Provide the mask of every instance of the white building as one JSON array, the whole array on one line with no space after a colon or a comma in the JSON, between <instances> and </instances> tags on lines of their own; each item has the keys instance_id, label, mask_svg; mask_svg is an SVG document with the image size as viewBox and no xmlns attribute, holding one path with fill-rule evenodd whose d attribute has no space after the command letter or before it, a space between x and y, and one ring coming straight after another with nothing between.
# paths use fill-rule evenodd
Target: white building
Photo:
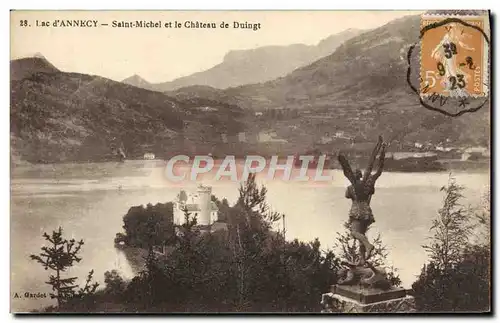
<instances>
[{"instance_id":1,"label":"white building","mask_svg":"<svg viewBox=\"0 0 500 323\"><path fill-rule=\"evenodd\" d=\"M261 142L265 142L282 143L286 143L289 142L285 139L279 138L277 137L277 133L274 131L260 131L258 134L258 141Z\"/></svg>"},{"instance_id":2,"label":"white building","mask_svg":"<svg viewBox=\"0 0 500 323\"><path fill-rule=\"evenodd\" d=\"M351 140L353 139L353 137L347 134L343 131L336 131L336 133L334 135L335 138L337 138Z\"/></svg>"},{"instance_id":3,"label":"white building","mask_svg":"<svg viewBox=\"0 0 500 323\"><path fill-rule=\"evenodd\" d=\"M330 137L324 136L322 136L320 140L320 143L323 144L327 144L332 142L334 140Z\"/></svg>"},{"instance_id":4,"label":"white building","mask_svg":"<svg viewBox=\"0 0 500 323\"><path fill-rule=\"evenodd\" d=\"M146 160L153 160L155 159L155 155L152 153L145 153L143 157Z\"/></svg>"},{"instance_id":5,"label":"white building","mask_svg":"<svg viewBox=\"0 0 500 323\"><path fill-rule=\"evenodd\" d=\"M181 200L180 193L174 204L174 224L181 225L185 223L185 218L184 211L186 208L192 218L196 215L197 225L211 225L218 220L218 208L215 203L211 201L212 189L210 186L205 186L199 185L195 194L188 195L186 201Z\"/></svg>"},{"instance_id":6,"label":"white building","mask_svg":"<svg viewBox=\"0 0 500 323\"><path fill-rule=\"evenodd\" d=\"M467 160L473 155L485 157L490 157L490 152L488 148L486 147L469 147L463 151L461 159L463 160Z\"/></svg>"},{"instance_id":7,"label":"white building","mask_svg":"<svg viewBox=\"0 0 500 323\"><path fill-rule=\"evenodd\" d=\"M445 147L441 145L437 145L435 148L435 150L440 151L445 151Z\"/></svg>"}]
</instances>

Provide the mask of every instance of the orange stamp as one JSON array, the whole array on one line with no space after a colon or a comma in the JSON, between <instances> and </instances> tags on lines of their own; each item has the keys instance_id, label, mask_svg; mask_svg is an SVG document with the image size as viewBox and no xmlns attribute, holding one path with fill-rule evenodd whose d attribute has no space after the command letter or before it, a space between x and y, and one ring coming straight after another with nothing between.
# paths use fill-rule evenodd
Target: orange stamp
<instances>
[{"instance_id":1,"label":"orange stamp","mask_svg":"<svg viewBox=\"0 0 500 323\"><path fill-rule=\"evenodd\" d=\"M489 23L488 16L457 16L423 15L421 22L420 93L422 95L439 95L453 97L483 97L488 95L489 87Z\"/></svg>"}]
</instances>

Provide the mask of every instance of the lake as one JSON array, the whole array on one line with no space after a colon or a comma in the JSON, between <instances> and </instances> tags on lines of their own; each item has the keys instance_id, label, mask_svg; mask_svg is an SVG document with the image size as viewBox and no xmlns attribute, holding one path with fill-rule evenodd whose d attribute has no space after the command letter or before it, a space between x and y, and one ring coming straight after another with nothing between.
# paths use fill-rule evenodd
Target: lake
<instances>
[{"instance_id":1,"label":"lake","mask_svg":"<svg viewBox=\"0 0 500 323\"><path fill-rule=\"evenodd\" d=\"M39 264L29 259L29 255L40 251L45 242L41 234L63 227L65 237L72 237L85 240L81 255L83 260L69 272L80 278L79 283L83 282L88 272L94 268L95 279L104 285L104 271L116 269L126 278L133 278L135 270L123 252L114 248L114 235L122 230L122 218L130 207L143 204L173 201L182 185L169 182L164 175L164 163L157 161L141 161L118 163L59 164L19 166L13 168L11 178L11 312L27 311L53 304L51 299L13 299L14 293L23 294L27 292L50 292L49 286L45 284L48 274ZM427 259L427 255L421 246L429 235L431 221L442 204L443 194L439 189L448 182L448 173L388 173L383 174L377 182L376 191L371 203L376 220L368 234L369 238L380 232L389 252L388 263L396 267L405 287L409 288ZM256 178L268 188L268 202L273 210L286 214L287 238L308 241L318 237L325 249L333 247L337 232L342 231L351 203L344 196L345 188L348 184L341 171L332 170L333 181L325 183L269 181L260 177ZM463 204L478 205L490 182L489 172L469 172L461 171L454 174L459 184L466 187ZM238 182L207 180L202 184L212 186L213 194L220 199L225 197L233 204L237 196ZM183 183L185 191L195 191L196 183Z\"/></svg>"}]
</instances>

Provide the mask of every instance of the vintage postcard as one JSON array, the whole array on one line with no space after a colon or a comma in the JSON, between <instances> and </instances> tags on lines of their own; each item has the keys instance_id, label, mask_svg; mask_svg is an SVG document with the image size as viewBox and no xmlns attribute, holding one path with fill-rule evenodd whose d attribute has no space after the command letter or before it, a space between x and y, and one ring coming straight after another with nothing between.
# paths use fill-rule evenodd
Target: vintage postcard
<instances>
[{"instance_id":1,"label":"vintage postcard","mask_svg":"<svg viewBox=\"0 0 500 323\"><path fill-rule=\"evenodd\" d=\"M10 164L11 168L10 243L10 308L12 313L312 313L326 315L342 313L491 313L490 134L491 27L488 10L388 11L70 11L12 10L10 16Z\"/></svg>"}]
</instances>

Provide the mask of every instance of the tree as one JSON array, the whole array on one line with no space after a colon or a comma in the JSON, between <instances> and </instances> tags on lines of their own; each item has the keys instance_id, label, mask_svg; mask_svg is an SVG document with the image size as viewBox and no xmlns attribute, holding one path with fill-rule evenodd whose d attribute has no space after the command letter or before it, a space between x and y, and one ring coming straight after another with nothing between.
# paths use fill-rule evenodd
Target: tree
<instances>
[{"instance_id":1,"label":"tree","mask_svg":"<svg viewBox=\"0 0 500 323\"><path fill-rule=\"evenodd\" d=\"M174 235L173 216L173 203L157 203L156 205L148 204L146 207L142 206L137 206L131 207L123 218L125 234L124 240L128 246L135 247L139 247L147 249L155 245L162 245L172 241Z\"/></svg>"},{"instance_id":2,"label":"tree","mask_svg":"<svg viewBox=\"0 0 500 323\"><path fill-rule=\"evenodd\" d=\"M432 221L431 230L433 234L430 245L423 246L430 256L430 262L423 266L420 276L412 285L417 306L417 310L429 312L486 311L490 310L490 276L491 248L487 241L476 244L472 243L470 238L473 227L469 222L476 214L470 209L466 209L460 204L461 194L463 187L457 185L455 179L450 175L448 185L441 189L445 194L443 206L438 212L437 218ZM479 214L480 218L486 221L489 217L489 206L484 208L486 214Z\"/></svg>"},{"instance_id":3,"label":"tree","mask_svg":"<svg viewBox=\"0 0 500 323\"><path fill-rule=\"evenodd\" d=\"M197 224L197 216L191 216L191 214L186 207L183 210L184 216L184 220L181 225L177 226L178 232L176 236L176 240L181 250L185 251L189 251L193 246L194 240L197 234L198 233L194 231Z\"/></svg>"},{"instance_id":4,"label":"tree","mask_svg":"<svg viewBox=\"0 0 500 323\"><path fill-rule=\"evenodd\" d=\"M431 239L431 243L423 246L429 254L431 260L436 267L445 271L451 268L460 262L464 248L468 242L468 238L472 232L472 227L470 224L470 212L459 203L462 196L463 187L457 184L455 178L450 175L448 185L441 188L441 191L445 192L445 197L443 202L443 206L438 212L438 216L432 220L432 224L430 229L433 233Z\"/></svg>"},{"instance_id":5,"label":"tree","mask_svg":"<svg viewBox=\"0 0 500 323\"><path fill-rule=\"evenodd\" d=\"M490 208L491 204L490 199L490 188L484 194L481 202L479 206L475 211L475 220L477 221L475 229L476 236L476 240L477 244L482 245L490 245L491 241L491 223Z\"/></svg>"},{"instance_id":6,"label":"tree","mask_svg":"<svg viewBox=\"0 0 500 323\"><path fill-rule=\"evenodd\" d=\"M211 197L215 203L227 207L226 211L228 231L207 232L199 228L188 210L184 210L185 221L182 225L176 226L175 242L166 257L155 257L151 252L146 261L145 270L131 281L124 294L126 303L130 305L130 310L150 310L184 312L203 311L259 311L263 312L280 311L320 311L318 298L336 279L335 275L339 267L339 261L331 251L321 251L319 240L309 243L295 241L287 242L281 232L273 230L275 221L279 220L279 214L271 212L266 202L266 189L257 185L253 174L246 183L240 186L238 203L230 207L226 200L219 202L216 197Z\"/></svg>"},{"instance_id":7,"label":"tree","mask_svg":"<svg viewBox=\"0 0 500 323\"><path fill-rule=\"evenodd\" d=\"M105 277L104 281L106 285L105 289L105 293L109 294L109 295L117 297L121 297L126 289L127 285L127 284L124 279L120 276L117 270L113 269L112 271L107 271L104 273L104 277Z\"/></svg>"},{"instance_id":8,"label":"tree","mask_svg":"<svg viewBox=\"0 0 500 323\"><path fill-rule=\"evenodd\" d=\"M249 295L252 289L252 278L249 277L256 263L259 263L259 258L262 254L263 247L270 234L270 230L275 222L279 221L281 215L275 212L270 212L266 200L267 189L263 186L259 189L257 185L255 174L250 174L246 182L241 184L239 190L239 196L235 206L231 210L229 217L229 224L230 228L229 237L235 262L237 275L238 306L241 310L249 306Z\"/></svg>"},{"instance_id":9,"label":"tree","mask_svg":"<svg viewBox=\"0 0 500 323\"><path fill-rule=\"evenodd\" d=\"M230 209L231 208L227 199L223 198L220 202L213 194L212 196L212 200L216 205L218 209L218 213L217 220L218 221L226 223L229 215Z\"/></svg>"},{"instance_id":10,"label":"tree","mask_svg":"<svg viewBox=\"0 0 500 323\"><path fill-rule=\"evenodd\" d=\"M251 173L248 178L247 181L240 185L239 192L239 196L236 204L241 207L247 213L246 218L250 225L252 215L260 224L265 226L266 229L271 229L272 225L281 219L281 214L269 211L269 207L266 201L267 189L264 185L259 189L256 182L256 177L255 173Z\"/></svg>"},{"instance_id":11,"label":"tree","mask_svg":"<svg viewBox=\"0 0 500 323\"><path fill-rule=\"evenodd\" d=\"M81 298L94 293L98 286L98 283L91 283L93 274L93 270L90 271L84 287L77 290L79 286L75 284L77 277L69 277L63 278L62 274L76 263L82 260L78 255L84 243L83 239L77 242L74 238L69 240L63 238L63 232L60 226L57 231L53 231L51 235L44 233L43 236L52 245L41 247L42 253L35 255L30 255L30 258L43 265L45 270L52 269L56 274L51 274L47 283L52 287L53 293L50 293L50 297L57 300L58 308L62 305L75 297Z\"/></svg>"},{"instance_id":12,"label":"tree","mask_svg":"<svg viewBox=\"0 0 500 323\"><path fill-rule=\"evenodd\" d=\"M186 202L188 198L187 193L183 190L181 190L178 196L179 201L182 202Z\"/></svg>"},{"instance_id":13,"label":"tree","mask_svg":"<svg viewBox=\"0 0 500 323\"><path fill-rule=\"evenodd\" d=\"M489 247L481 246L469 246L464 248L463 259L452 268L445 270L441 269L432 261L423 266L421 273L412 286L418 311L427 312L451 312L490 311L490 305L491 294L490 279L491 275L490 268L490 251Z\"/></svg>"}]
</instances>

